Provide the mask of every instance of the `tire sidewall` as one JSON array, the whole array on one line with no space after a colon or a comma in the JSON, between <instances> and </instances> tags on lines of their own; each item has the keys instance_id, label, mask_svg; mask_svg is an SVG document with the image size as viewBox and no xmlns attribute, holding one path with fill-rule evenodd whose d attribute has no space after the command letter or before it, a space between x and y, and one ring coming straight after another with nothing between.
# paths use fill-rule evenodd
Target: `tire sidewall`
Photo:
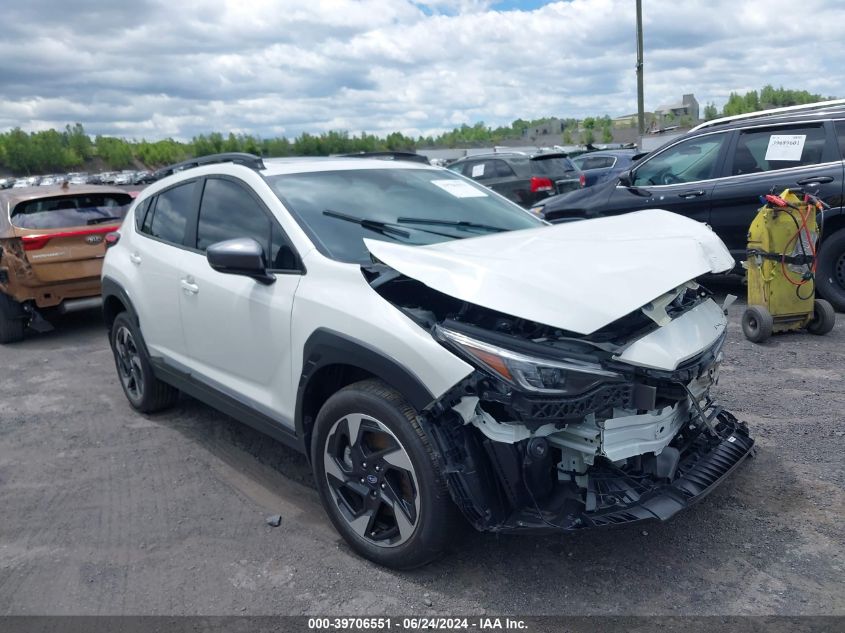
<instances>
[{"instance_id":1,"label":"tire sidewall","mask_svg":"<svg viewBox=\"0 0 845 633\"><path fill-rule=\"evenodd\" d=\"M845 252L845 229L841 229L828 236L822 243L818 259L818 271L816 277L816 281L818 293L832 304L837 311L845 311L845 289L836 281L834 267L837 261Z\"/></svg>"},{"instance_id":2,"label":"tire sidewall","mask_svg":"<svg viewBox=\"0 0 845 633\"><path fill-rule=\"evenodd\" d=\"M377 563L394 568L409 568L418 566L435 558L441 551L435 544L442 540L440 532L443 523L437 520L438 509L444 500L441 496L440 476L426 449L414 428L395 404L367 391L345 388L328 399L318 414L312 439L311 454L317 488L326 511L337 530L350 546L361 555ZM414 532L408 541L394 547L380 547L367 541L354 532L339 512L326 481L323 464L325 442L334 423L351 413L361 413L372 417L386 426L399 440L409 456L416 472L420 505L419 514Z\"/></svg>"}]
</instances>

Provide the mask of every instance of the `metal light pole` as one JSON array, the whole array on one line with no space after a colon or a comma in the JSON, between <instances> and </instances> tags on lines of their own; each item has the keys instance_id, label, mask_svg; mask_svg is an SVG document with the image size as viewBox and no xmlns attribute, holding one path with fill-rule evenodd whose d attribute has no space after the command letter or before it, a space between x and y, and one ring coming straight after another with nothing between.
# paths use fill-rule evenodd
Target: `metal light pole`
<instances>
[{"instance_id":1,"label":"metal light pole","mask_svg":"<svg viewBox=\"0 0 845 633\"><path fill-rule=\"evenodd\" d=\"M645 131L644 106L643 73L643 41L642 18L642 0L636 0L636 24L637 46L637 63L636 67L637 77L638 103L638 126L639 136L642 137Z\"/></svg>"}]
</instances>

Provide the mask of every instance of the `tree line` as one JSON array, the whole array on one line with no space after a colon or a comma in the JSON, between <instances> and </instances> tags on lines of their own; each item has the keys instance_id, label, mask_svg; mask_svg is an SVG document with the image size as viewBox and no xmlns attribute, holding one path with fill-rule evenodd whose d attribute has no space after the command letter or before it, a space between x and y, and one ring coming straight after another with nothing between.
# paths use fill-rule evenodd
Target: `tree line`
<instances>
[{"instance_id":1,"label":"tree line","mask_svg":"<svg viewBox=\"0 0 845 633\"><path fill-rule=\"evenodd\" d=\"M264 138L255 135L213 132L195 136L189 141L180 141L169 138L157 141L131 140L110 136L98 135L93 138L86 133L82 124L67 125L63 131L53 129L30 132L17 128L0 134L0 167L17 174L36 174L54 171L66 172L96 164L106 169L119 169L142 166L153 168L182 161L190 157L223 152L246 152L268 157L301 156L316 156L345 153L379 151L412 151L418 148L445 148L491 146L509 140L524 138L530 140L529 131L550 121L551 117L530 120L516 119L510 125L493 127L481 122L470 125L465 124L436 136L421 136L414 138L395 131L383 137L363 132L357 135L342 131L330 131L319 134L302 133L292 141L286 137ZM707 119L778 107L808 103L826 99L818 94L767 85L759 91L753 90L741 95L733 92L720 113L713 102L704 106L703 115ZM573 118L555 119L562 122L561 142L566 145L577 143L613 142L613 121L606 115L589 117L579 120Z\"/></svg>"},{"instance_id":2,"label":"tree line","mask_svg":"<svg viewBox=\"0 0 845 633\"><path fill-rule=\"evenodd\" d=\"M781 107L805 104L834 99L836 97L830 96L825 97L820 94L811 93L805 90L786 89L782 87L775 88L771 85L766 85L760 91L752 90L742 94L731 92L728 99L721 112L716 107L714 103L709 103L704 107L703 116L706 121L723 116L731 116Z\"/></svg>"}]
</instances>

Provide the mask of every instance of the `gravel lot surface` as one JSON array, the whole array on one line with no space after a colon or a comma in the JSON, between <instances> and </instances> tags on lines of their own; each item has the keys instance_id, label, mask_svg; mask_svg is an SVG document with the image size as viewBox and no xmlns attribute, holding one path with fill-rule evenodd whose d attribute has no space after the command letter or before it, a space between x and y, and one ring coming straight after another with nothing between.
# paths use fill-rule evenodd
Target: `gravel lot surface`
<instances>
[{"instance_id":1,"label":"gravel lot surface","mask_svg":"<svg viewBox=\"0 0 845 633\"><path fill-rule=\"evenodd\" d=\"M119 386L98 312L66 316L54 332L0 348L0 614L363 614L823 614L845 614L845 323L824 338L803 334L778 335L762 346L746 342L739 327L740 303L733 306L725 361L716 395L727 408L750 423L759 452L706 500L669 522L544 538L482 535L466 530L448 557L421 570L399 573L381 569L354 556L333 530L320 505L305 458L194 400L185 399L173 410L149 417L131 411ZM270 528L265 519L280 514L281 526Z\"/></svg>"}]
</instances>

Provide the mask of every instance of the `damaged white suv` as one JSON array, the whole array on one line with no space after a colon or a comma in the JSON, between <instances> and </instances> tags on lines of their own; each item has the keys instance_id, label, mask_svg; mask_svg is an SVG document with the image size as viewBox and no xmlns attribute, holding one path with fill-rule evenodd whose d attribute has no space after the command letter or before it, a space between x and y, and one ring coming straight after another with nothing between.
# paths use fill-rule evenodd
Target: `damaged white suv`
<instances>
[{"instance_id":1,"label":"damaged white suv","mask_svg":"<svg viewBox=\"0 0 845 633\"><path fill-rule=\"evenodd\" d=\"M611 218L549 226L500 196L452 172L415 163L361 158L268 160L241 154L206 157L181 165L139 195L106 257L103 272L104 308L119 377L132 407L147 413L171 405L182 390L308 454L328 517L353 549L373 561L396 568L416 567L438 556L454 536L451 523L462 515L478 530L515 533L567 531L669 517L704 496L749 454L753 444L744 425L711 401L709 392L718 375L726 329L725 311L694 280L702 274L731 270L734 262L720 240L707 226L665 211L648 210Z\"/></svg>"}]
</instances>

